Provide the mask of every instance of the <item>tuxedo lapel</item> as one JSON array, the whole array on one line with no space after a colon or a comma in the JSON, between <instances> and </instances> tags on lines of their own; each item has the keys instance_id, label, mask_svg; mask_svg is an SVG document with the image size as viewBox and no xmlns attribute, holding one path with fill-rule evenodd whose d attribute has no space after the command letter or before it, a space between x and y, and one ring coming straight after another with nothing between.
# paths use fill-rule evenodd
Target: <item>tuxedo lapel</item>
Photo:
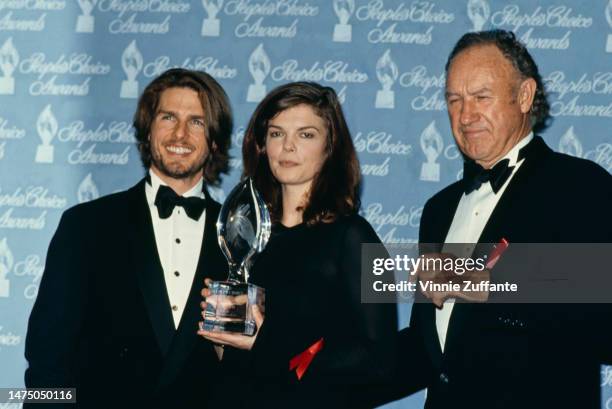
<instances>
[{"instance_id":1,"label":"tuxedo lapel","mask_svg":"<svg viewBox=\"0 0 612 409\"><path fill-rule=\"evenodd\" d=\"M413 306L412 314L416 314L416 318L418 321L417 325L421 328L420 332L423 337L423 342L432 362L433 366L438 369L441 367L442 357L442 352L436 328L435 307L430 301L423 299Z\"/></svg>"},{"instance_id":2,"label":"tuxedo lapel","mask_svg":"<svg viewBox=\"0 0 612 409\"><path fill-rule=\"evenodd\" d=\"M526 151L525 161L517 171L510 181L508 186L504 191L487 222L479 238L478 243L486 243L497 244L504 238L512 242L514 229L525 224L523 220L529 216L517 212L516 200L527 195L525 187L531 183L533 172L537 171L537 167L542 161L542 156L551 151L541 138L537 136L525 147ZM479 308L477 304L461 302L455 304L449 322L445 347L445 357L452 357L454 353L462 342L470 338L463 335L469 330L473 318L478 315L474 312ZM452 217L449 223L449 228L452 221ZM479 255L471 255L475 257Z\"/></svg>"},{"instance_id":3,"label":"tuxedo lapel","mask_svg":"<svg viewBox=\"0 0 612 409\"><path fill-rule=\"evenodd\" d=\"M156 244L151 217L145 194L145 184L143 180L129 191L129 204L130 220L134 223L133 228L129 229L131 249L131 269L137 276L139 285L158 344L163 355L167 353L171 344L175 331L169 300L165 284L165 280Z\"/></svg>"},{"instance_id":4,"label":"tuxedo lapel","mask_svg":"<svg viewBox=\"0 0 612 409\"><path fill-rule=\"evenodd\" d=\"M462 183L455 183L447 188L442 194L435 207L429 209L428 214L433 215L427 217L427 220L422 220L427 227L422 228L420 233L419 242L426 244L443 244L447 235L451 225L460 200L463 194ZM437 251L441 251L441 246L438 247Z\"/></svg>"},{"instance_id":5,"label":"tuxedo lapel","mask_svg":"<svg viewBox=\"0 0 612 409\"><path fill-rule=\"evenodd\" d=\"M204 234L199 259L188 299L178 328L162 371L159 382L161 386L167 385L174 379L192 352L197 342L205 343L213 355L213 345L196 334L198 327L198 322L202 320L200 302L202 301L201 292L204 285L204 278L210 278L216 280L227 278L227 265L223 260L218 247L217 240L216 223L219 211L219 205L213 201L206 195L207 199Z\"/></svg>"},{"instance_id":6,"label":"tuxedo lapel","mask_svg":"<svg viewBox=\"0 0 612 409\"><path fill-rule=\"evenodd\" d=\"M515 201L528 196L526 187L533 181L533 176L544 161L543 158L548 152L552 152L540 137L536 136L524 149L528 149L524 162L510 181L508 186L503 193L487 222L478 240L479 243L489 243L496 244L503 238L512 242L512 229L525 225L525 220L529 216L516 211Z\"/></svg>"},{"instance_id":7,"label":"tuxedo lapel","mask_svg":"<svg viewBox=\"0 0 612 409\"><path fill-rule=\"evenodd\" d=\"M445 191L441 193L440 200L435 202L440 204L431 208L425 213L419 239L421 253L434 252L441 252L444 241L452 223L459 201L463 193L460 182L452 185ZM436 321L435 306L430 302L425 300L421 300L421 304L416 304L412 314L417 314L417 318L422 329L423 341L433 363L436 368L440 368L442 364L442 352L436 326Z\"/></svg>"}]
</instances>

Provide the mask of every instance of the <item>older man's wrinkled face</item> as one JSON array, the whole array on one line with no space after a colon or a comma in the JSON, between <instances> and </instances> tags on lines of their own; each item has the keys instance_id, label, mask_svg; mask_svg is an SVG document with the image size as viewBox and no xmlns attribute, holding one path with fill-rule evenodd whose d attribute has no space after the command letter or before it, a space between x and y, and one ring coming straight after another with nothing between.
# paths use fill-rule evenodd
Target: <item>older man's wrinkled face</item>
<instances>
[{"instance_id":1,"label":"older man's wrinkled face","mask_svg":"<svg viewBox=\"0 0 612 409\"><path fill-rule=\"evenodd\" d=\"M452 60L447 74L446 95L449 116L453 133L459 149L467 156L486 168L491 167L500 159L521 139L528 134L531 128L529 114L535 93L535 81L531 79L522 80L514 67L494 45L472 47L462 51Z\"/></svg>"}]
</instances>

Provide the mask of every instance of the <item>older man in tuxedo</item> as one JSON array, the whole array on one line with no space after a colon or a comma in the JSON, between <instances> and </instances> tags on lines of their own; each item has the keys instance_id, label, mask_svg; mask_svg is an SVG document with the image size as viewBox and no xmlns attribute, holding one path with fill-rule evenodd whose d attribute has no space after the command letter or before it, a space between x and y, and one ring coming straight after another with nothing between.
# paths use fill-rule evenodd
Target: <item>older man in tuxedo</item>
<instances>
[{"instance_id":1,"label":"older man in tuxedo","mask_svg":"<svg viewBox=\"0 0 612 409\"><path fill-rule=\"evenodd\" d=\"M132 408L205 408L213 390L218 361L212 344L197 336L197 324L200 318L200 292L204 277L225 278L228 266L217 245L215 225L220 206L210 198L205 185L219 182L221 173L227 170L232 117L228 98L220 85L209 74L181 69L171 69L152 81L142 93L134 119L139 151L147 176L131 189L75 206L64 213L50 245L38 296L30 317L26 345L26 357L29 363L25 376L26 387L77 387L77 408Z\"/></svg>"},{"instance_id":2,"label":"older man in tuxedo","mask_svg":"<svg viewBox=\"0 0 612 409\"><path fill-rule=\"evenodd\" d=\"M553 152L535 132L544 128L549 108L538 68L528 51L511 32L495 30L463 35L451 52L446 67L446 98L452 131L465 160L463 179L447 187L428 200L421 215L420 243L432 243L440 253L447 243L498 243L503 239L511 243L612 243L612 176L592 162ZM600 408L599 376L601 363L612 360L610 329L612 321L609 305L465 303L475 295L461 292L430 292L424 294L434 302L418 302L413 305L410 327L400 332L401 342L406 349L399 389L402 395L423 387L427 388L426 408ZM497 270L484 271L487 279L496 280ZM520 277L528 276L533 271L521 271Z\"/></svg>"}]
</instances>

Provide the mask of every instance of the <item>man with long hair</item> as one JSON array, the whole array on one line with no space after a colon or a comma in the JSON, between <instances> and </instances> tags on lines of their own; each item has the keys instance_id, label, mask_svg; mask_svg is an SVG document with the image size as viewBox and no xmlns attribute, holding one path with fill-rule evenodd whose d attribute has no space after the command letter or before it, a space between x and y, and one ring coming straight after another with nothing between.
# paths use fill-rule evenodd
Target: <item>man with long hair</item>
<instances>
[{"instance_id":1,"label":"man with long hair","mask_svg":"<svg viewBox=\"0 0 612 409\"><path fill-rule=\"evenodd\" d=\"M219 84L206 73L173 68L152 81L143 92L134 116L137 144L147 176L131 189L76 206L66 211L51 242L38 296L30 318L26 343L26 357L29 363L25 378L27 388L75 387L78 408L159 407L204 408L212 390L218 363L213 344L196 336L200 310L200 290L205 276L224 279L228 268L216 241L215 223L220 207L207 193L206 185L218 183L222 172L227 170L232 117L228 98Z\"/></svg>"}]
</instances>

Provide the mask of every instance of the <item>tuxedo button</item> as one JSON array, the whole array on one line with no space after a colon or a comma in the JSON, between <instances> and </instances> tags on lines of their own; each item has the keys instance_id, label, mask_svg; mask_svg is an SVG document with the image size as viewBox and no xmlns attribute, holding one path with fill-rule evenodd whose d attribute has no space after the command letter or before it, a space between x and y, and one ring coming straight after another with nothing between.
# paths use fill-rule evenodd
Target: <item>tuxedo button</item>
<instances>
[{"instance_id":1,"label":"tuxedo button","mask_svg":"<svg viewBox=\"0 0 612 409\"><path fill-rule=\"evenodd\" d=\"M175 271L174 274L176 277L179 277L180 275L179 271Z\"/></svg>"},{"instance_id":2,"label":"tuxedo button","mask_svg":"<svg viewBox=\"0 0 612 409\"><path fill-rule=\"evenodd\" d=\"M172 310L176 312L177 310L178 312L178 307L177 305L173 305L172 308Z\"/></svg>"},{"instance_id":3,"label":"tuxedo button","mask_svg":"<svg viewBox=\"0 0 612 409\"><path fill-rule=\"evenodd\" d=\"M448 384L449 382L449 380L448 375L442 372L439 376L440 382L445 383L443 384Z\"/></svg>"},{"instance_id":4,"label":"tuxedo button","mask_svg":"<svg viewBox=\"0 0 612 409\"><path fill-rule=\"evenodd\" d=\"M175 241L177 244L180 244L181 242L180 238L176 238Z\"/></svg>"}]
</instances>

